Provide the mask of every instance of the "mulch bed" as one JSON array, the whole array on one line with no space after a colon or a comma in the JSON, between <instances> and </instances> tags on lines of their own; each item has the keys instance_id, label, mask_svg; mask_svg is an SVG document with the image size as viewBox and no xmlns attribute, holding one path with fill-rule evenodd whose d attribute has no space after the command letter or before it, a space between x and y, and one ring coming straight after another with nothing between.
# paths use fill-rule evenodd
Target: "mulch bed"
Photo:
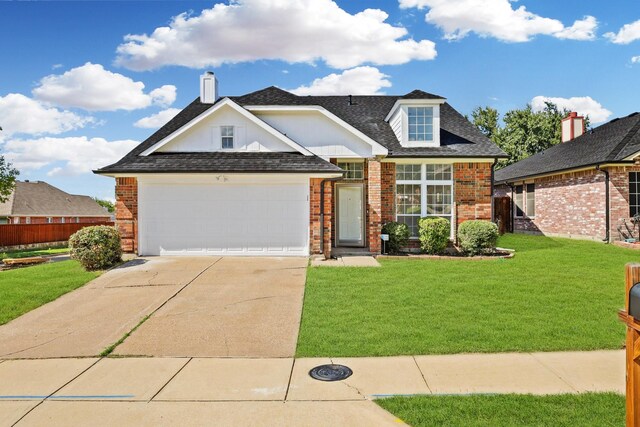
<instances>
[{"instance_id":1,"label":"mulch bed","mask_svg":"<svg viewBox=\"0 0 640 427\"><path fill-rule=\"evenodd\" d=\"M515 250L508 250L499 248L494 253L475 256L468 256L456 249L452 250L450 248L449 253L442 255L432 255L416 253L406 253L390 255L378 255L377 258L394 259L426 259L449 260L467 260L471 261L476 260L484 260L507 259L513 258L515 255Z\"/></svg>"}]
</instances>

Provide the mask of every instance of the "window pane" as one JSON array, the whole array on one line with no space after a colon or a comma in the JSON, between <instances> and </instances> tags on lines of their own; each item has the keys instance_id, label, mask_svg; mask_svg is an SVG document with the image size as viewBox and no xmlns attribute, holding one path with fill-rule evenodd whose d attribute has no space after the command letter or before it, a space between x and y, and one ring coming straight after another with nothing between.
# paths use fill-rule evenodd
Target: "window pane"
<instances>
[{"instance_id":1,"label":"window pane","mask_svg":"<svg viewBox=\"0 0 640 427\"><path fill-rule=\"evenodd\" d=\"M408 141L429 141L433 140L433 107L408 107Z\"/></svg>"},{"instance_id":2,"label":"window pane","mask_svg":"<svg viewBox=\"0 0 640 427\"><path fill-rule=\"evenodd\" d=\"M340 168L346 171L345 178L348 179L364 179L364 162L339 162L338 165Z\"/></svg>"},{"instance_id":3,"label":"window pane","mask_svg":"<svg viewBox=\"0 0 640 427\"><path fill-rule=\"evenodd\" d=\"M398 215L397 220L399 222L407 224L409 228L410 233L410 237L417 237L418 235L418 223L420 216L402 216Z\"/></svg>"},{"instance_id":4,"label":"window pane","mask_svg":"<svg viewBox=\"0 0 640 427\"><path fill-rule=\"evenodd\" d=\"M429 185L427 188L427 209L426 216L437 215L450 215L452 202L451 192L452 186L450 185Z\"/></svg>"},{"instance_id":5,"label":"window pane","mask_svg":"<svg viewBox=\"0 0 640 427\"><path fill-rule=\"evenodd\" d=\"M629 215L632 217L636 215L640 214L640 183L638 182L640 178L640 173L636 172L629 172Z\"/></svg>"},{"instance_id":6,"label":"window pane","mask_svg":"<svg viewBox=\"0 0 640 427\"><path fill-rule=\"evenodd\" d=\"M526 201L527 201L526 208L527 215L531 217L535 216L535 184L527 184L527 188Z\"/></svg>"},{"instance_id":7,"label":"window pane","mask_svg":"<svg viewBox=\"0 0 640 427\"><path fill-rule=\"evenodd\" d=\"M522 217L523 215L523 187L524 186L520 185L515 187L515 197L516 217Z\"/></svg>"},{"instance_id":8,"label":"window pane","mask_svg":"<svg viewBox=\"0 0 640 427\"><path fill-rule=\"evenodd\" d=\"M408 180L413 181L417 181L421 180L421 164L407 164L409 165L401 164L396 164L396 180L403 181L407 181Z\"/></svg>"}]
</instances>

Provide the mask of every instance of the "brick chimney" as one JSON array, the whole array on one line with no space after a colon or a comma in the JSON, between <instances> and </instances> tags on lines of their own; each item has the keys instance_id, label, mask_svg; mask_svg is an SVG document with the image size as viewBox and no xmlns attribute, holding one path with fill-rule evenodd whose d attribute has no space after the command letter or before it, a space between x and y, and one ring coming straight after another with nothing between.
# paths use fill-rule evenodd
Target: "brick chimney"
<instances>
[{"instance_id":1,"label":"brick chimney","mask_svg":"<svg viewBox=\"0 0 640 427\"><path fill-rule=\"evenodd\" d=\"M570 112L568 116L562 119L562 141L563 143L571 140L582 135L585 131L585 127L584 116L578 116L578 112Z\"/></svg>"}]
</instances>

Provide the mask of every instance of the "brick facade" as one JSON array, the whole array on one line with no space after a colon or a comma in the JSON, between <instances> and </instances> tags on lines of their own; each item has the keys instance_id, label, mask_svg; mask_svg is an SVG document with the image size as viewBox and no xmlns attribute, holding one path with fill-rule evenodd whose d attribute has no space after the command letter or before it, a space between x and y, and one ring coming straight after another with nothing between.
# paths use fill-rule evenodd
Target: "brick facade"
<instances>
[{"instance_id":1,"label":"brick facade","mask_svg":"<svg viewBox=\"0 0 640 427\"><path fill-rule=\"evenodd\" d=\"M325 182L324 213L324 233L321 223L321 185L324 178L311 178L310 181L310 240L310 254L323 254L328 258L331 252L332 230L333 217L332 213L333 193L333 182L329 181ZM324 250L321 250L321 240L324 235Z\"/></svg>"},{"instance_id":2,"label":"brick facade","mask_svg":"<svg viewBox=\"0 0 640 427\"><path fill-rule=\"evenodd\" d=\"M463 222L469 220L492 220L492 163L455 163L453 167L455 219L456 229Z\"/></svg>"},{"instance_id":3,"label":"brick facade","mask_svg":"<svg viewBox=\"0 0 640 427\"><path fill-rule=\"evenodd\" d=\"M379 253L381 249L380 237L382 225L382 171L381 162L378 160L368 160L367 203L367 233L369 248L369 252Z\"/></svg>"},{"instance_id":4,"label":"brick facade","mask_svg":"<svg viewBox=\"0 0 640 427\"><path fill-rule=\"evenodd\" d=\"M382 223L383 225L388 222L395 221L395 208L396 186L396 163L387 162L382 163L381 180L381 200L382 206L381 211Z\"/></svg>"},{"instance_id":5,"label":"brick facade","mask_svg":"<svg viewBox=\"0 0 640 427\"><path fill-rule=\"evenodd\" d=\"M584 171L570 172L526 181L535 183L535 217L514 218L514 231L557 236L590 239L600 241L606 238L606 198L605 173L594 169ZM640 166L606 168L610 176L609 190L610 212L610 240L619 240L618 226L624 218L629 223L629 172L636 171L640 172ZM494 193L495 197L511 197L511 188L505 185L497 186ZM526 186L524 192L526 199Z\"/></svg>"},{"instance_id":6,"label":"brick facade","mask_svg":"<svg viewBox=\"0 0 640 427\"><path fill-rule=\"evenodd\" d=\"M116 225L121 235L123 251L137 253L138 247L138 231L137 227L138 219L138 186L136 178L116 178L116 186L115 190L116 202Z\"/></svg>"}]
</instances>

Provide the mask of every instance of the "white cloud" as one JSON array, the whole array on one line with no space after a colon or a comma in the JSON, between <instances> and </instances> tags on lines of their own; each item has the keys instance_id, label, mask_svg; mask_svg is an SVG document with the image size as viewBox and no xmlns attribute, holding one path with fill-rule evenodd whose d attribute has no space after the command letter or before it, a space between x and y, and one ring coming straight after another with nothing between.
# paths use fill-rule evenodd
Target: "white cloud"
<instances>
[{"instance_id":1,"label":"white cloud","mask_svg":"<svg viewBox=\"0 0 640 427\"><path fill-rule=\"evenodd\" d=\"M399 0L401 8L430 8L424 19L440 28L445 32L445 39L452 40L461 39L473 32L482 37L493 37L503 41L512 42L525 42L537 35L548 35L563 39L586 40L594 40L597 21L593 16L586 16L581 20L576 20L572 26L566 28L560 20L540 16L529 11L523 5L514 10L511 0Z\"/></svg>"},{"instance_id":2,"label":"white cloud","mask_svg":"<svg viewBox=\"0 0 640 427\"><path fill-rule=\"evenodd\" d=\"M170 108L161 111L155 114L140 119L134 123L134 127L144 128L155 129L159 128L165 124L177 114L182 110L174 108Z\"/></svg>"},{"instance_id":3,"label":"white cloud","mask_svg":"<svg viewBox=\"0 0 640 427\"><path fill-rule=\"evenodd\" d=\"M150 94L152 101L155 105L164 106L168 106L172 104L175 100L177 95L176 91L176 87L172 85L164 85L159 88L152 90Z\"/></svg>"},{"instance_id":4,"label":"white cloud","mask_svg":"<svg viewBox=\"0 0 640 427\"><path fill-rule=\"evenodd\" d=\"M385 23L388 13L378 9L367 9L353 15L342 9L332 0L231 0L230 4L218 3L195 17L184 13L173 18L168 27L158 27L150 34L126 35L124 43L118 47L116 63L134 70L149 70L168 65L178 65L196 68L260 60L281 60L292 63L310 63L321 60L334 68L343 69L355 67L365 63L380 65L387 64L401 64L414 60L430 60L436 57L435 43L428 40L416 41L408 37L406 28Z\"/></svg>"},{"instance_id":5,"label":"white cloud","mask_svg":"<svg viewBox=\"0 0 640 427\"><path fill-rule=\"evenodd\" d=\"M569 98L536 96L531 100L531 104L533 111L542 111L545 106L545 101L554 103L561 109L565 109L577 112L582 115L588 115L592 124L606 121L611 116L612 112L603 107L600 103L588 96L582 97L573 97Z\"/></svg>"},{"instance_id":6,"label":"white cloud","mask_svg":"<svg viewBox=\"0 0 640 427\"><path fill-rule=\"evenodd\" d=\"M102 138L90 138L83 137L46 137L30 139L9 139L1 145L4 156L20 170L41 169L59 162L63 162L63 166L57 166L50 171L48 175L76 175L88 172L115 162L136 146L140 142L131 140L108 141Z\"/></svg>"},{"instance_id":7,"label":"white cloud","mask_svg":"<svg viewBox=\"0 0 640 427\"><path fill-rule=\"evenodd\" d=\"M3 97L0 96L0 125L3 129L2 135L6 137L16 134L28 134L32 135L51 134L57 134L69 131L83 127L89 123L95 122L93 118L80 116L72 112L47 106L38 101L18 93L10 93Z\"/></svg>"},{"instance_id":8,"label":"white cloud","mask_svg":"<svg viewBox=\"0 0 640 427\"><path fill-rule=\"evenodd\" d=\"M50 75L41 79L40 85L32 91L36 98L59 106L80 108L91 111L133 110L147 107L155 103L163 103L167 105L175 100L175 86L166 85L154 90L149 94L144 92L145 85L141 82L137 82L121 74L110 72L101 65L88 62L82 66L74 68L60 75Z\"/></svg>"},{"instance_id":9,"label":"white cloud","mask_svg":"<svg viewBox=\"0 0 640 427\"><path fill-rule=\"evenodd\" d=\"M604 36L614 43L619 44L628 44L636 40L640 39L640 20L624 25L617 33L609 32L604 34Z\"/></svg>"},{"instance_id":10,"label":"white cloud","mask_svg":"<svg viewBox=\"0 0 640 427\"><path fill-rule=\"evenodd\" d=\"M289 91L298 95L365 95L380 94L383 88L391 87L391 83L388 79L389 76L382 73L375 67L364 66L346 70L340 74L333 73L321 78L317 78L308 86L301 86Z\"/></svg>"},{"instance_id":11,"label":"white cloud","mask_svg":"<svg viewBox=\"0 0 640 427\"><path fill-rule=\"evenodd\" d=\"M640 56L634 56L631 58L631 62L635 64L638 63L640 63Z\"/></svg>"}]
</instances>

